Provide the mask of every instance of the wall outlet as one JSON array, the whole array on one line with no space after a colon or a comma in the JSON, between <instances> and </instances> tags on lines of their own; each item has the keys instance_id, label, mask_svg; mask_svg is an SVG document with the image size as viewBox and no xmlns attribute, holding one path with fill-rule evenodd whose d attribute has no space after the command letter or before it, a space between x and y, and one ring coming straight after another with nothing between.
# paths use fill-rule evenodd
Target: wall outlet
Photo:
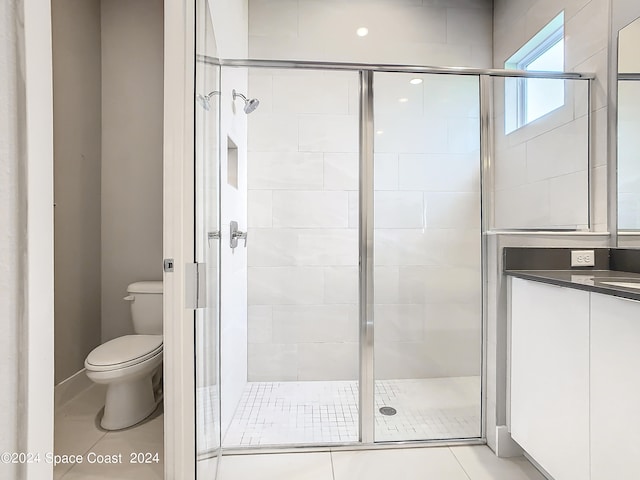
<instances>
[{"instance_id":1,"label":"wall outlet","mask_svg":"<svg viewBox=\"0 0 640 480\"><path fill-rule=\"evenodd\" d=\"M580 267L595 266L595 257L594 250L571 250L571 267Z\"/></svg>"}]
</instances>

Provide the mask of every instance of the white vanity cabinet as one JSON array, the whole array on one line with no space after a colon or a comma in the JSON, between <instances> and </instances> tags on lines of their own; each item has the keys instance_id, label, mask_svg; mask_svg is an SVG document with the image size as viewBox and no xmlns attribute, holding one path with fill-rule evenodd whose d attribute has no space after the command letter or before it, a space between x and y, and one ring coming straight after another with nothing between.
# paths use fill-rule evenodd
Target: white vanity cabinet
<instances>
[{"instance_id":1,"label":"white vanity cabinet","mask_svg":"<svg viewBox=\"0 0 640 480\"><path fill-rule=\"evenodd\" d=\"M637 480L640 476L640 302L591 292L591 480Z\"/></svg>"},{"instance_id":2,"label":"white vanity cabinet","mask_svg":"<svg viewBox=\"0 0 640 480\"><path fill-rule=\"evenodd\" d=\"M536 462L557 480L589 480L589 320L590 296L589 292L520 279L511 278L510 361L510 434Z\"/></svg>"}]
</instances>

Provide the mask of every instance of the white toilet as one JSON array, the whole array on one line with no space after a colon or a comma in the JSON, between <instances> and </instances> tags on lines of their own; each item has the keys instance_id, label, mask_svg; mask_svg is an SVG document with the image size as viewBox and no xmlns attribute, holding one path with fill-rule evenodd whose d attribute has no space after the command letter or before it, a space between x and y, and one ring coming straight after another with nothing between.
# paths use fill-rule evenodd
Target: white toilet
<instances>
[{"instance_id":1,"label":"white toilet","mask_svg":"<svg viewBox=\"0 0 640 480\"><path fill-rule=\"evenodd\" d=\"M162 374L163 336L162 297L162 281L144 281L130 284L127 289L129 295L123 299L131 302L134 335L128 335L113 339L97 347L89 353L85 361L86 375L94 382L108 385L106 395L105 406L101 426L107 430L116 430L126 428L141 421L151 414L162 400L161 386Z\"/></svg>"}]
</instances>

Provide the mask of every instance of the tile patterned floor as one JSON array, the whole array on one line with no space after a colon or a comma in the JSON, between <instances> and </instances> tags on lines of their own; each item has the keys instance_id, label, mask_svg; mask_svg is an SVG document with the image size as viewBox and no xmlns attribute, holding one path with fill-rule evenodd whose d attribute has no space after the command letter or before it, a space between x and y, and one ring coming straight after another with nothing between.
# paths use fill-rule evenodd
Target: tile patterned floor
<instances>
[{"instance_id":1,"label":"tile patterned floor","mask_svg":"<svg viewBox=\"0 0 640 480\"><path fill-rule=\"evenodd\" d=\"M358 387L355 381L255 382L248 383L232 422L224 438L223 446L256 446L290 444L346 443L358 441ZM428 439L471 438L480 436L480 377L453 377L451 378L391 380L376 381L376 441L423 440ZM398 412L392 416L382 415L378 409L384 406L391 406Z\"/></svg>"},{"instance_id":2,"label":"tile patterned floor","mask_svg":"<svg viewBox=\"0 0 640 480\"><path fill-rule=\"evenodd\" d=\"M99 427L99 420L104 403L105 395L105 386L95 384L55 411L54 453L58 455L82 455L83 463L62 463L54 467L54 479L72 480L79 479L105 480L114 479L150 480L163 478L164 462L163 439L163 414L161 406L146 420L136 426L118 431L105 431ZM93 453L95 458L103 458L107 456L122 455L115 463L89 463L89 453ZM131 463L133 453L151 454L142 459L151 463Z\"/></svg>"},{"instance_id":3,"label":"tile patterned floor","mask_svg":"<svg viewBox=\"0 0 640 480\"><path fill-rule=\"evenodd\" d=\"M545 479L525 458L499 459L485 446L415 448L384 450L336 451L293 454L251 455L222 456L218 476L218 480L283 480L387 480L391 478L406 480L535 480ZM86 456L88 452L105 455L121 454L128 460L130 452L158 452L160 460L159 464L133 465L127 461L120 464L94 464L58 465L54 470L54 479L72 480L77 479L107 480L112 479L150 480L163 478L163 415L160 409L150 419L135 427L117 432L106 432L98 427L99 414L104 402L104 387L94 385L56 411L55 422L55 451L59 454L81 454ZM461 391L474 385L472 379L460 379L448 387L452 391ZM325 387L339 397L353 397L355 390L345 385L342 390ZM385 387L390 399L398 392L390 381ZM202 477L211 480L215 478L215 462L211 473ZM446 392L442 385L436 385L437 391ZM342 408L345 420L351 414Z\"/></svg>"},{"instance_id":4,"label":"tile patterned floor","mask_svg":"<svg viewBox=\"0 0 640 480\"><path fill-rule=\"evenodd\" d=\"M458 446L456 447L433 447L377 450L339 451L287 454L222 456L217 480L295 480L387 480L391 479L416 480L546 480L524 457L518 457L505 459L496 457L487 446Z\"/></svg>"}]
</instances>

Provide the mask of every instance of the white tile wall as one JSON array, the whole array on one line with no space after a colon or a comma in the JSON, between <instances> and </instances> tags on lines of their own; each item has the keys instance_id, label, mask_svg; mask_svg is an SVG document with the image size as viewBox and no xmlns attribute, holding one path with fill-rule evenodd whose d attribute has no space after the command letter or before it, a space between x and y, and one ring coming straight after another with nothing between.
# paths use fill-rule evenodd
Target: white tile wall
<instances>
[{"instance_id":1,"label":"white tile wall","mask_svg":"<svg viewBox=\"0 0 640 480\"><path fill-rule=\"evenodd\" d=\"M252 230L251 235L252 248L249 249L249 266L274 266L295 265L299 266L312 265L322 266L327 265L353 265L357 264L358 248L358 232L354 229L345 229L313 228L309 229L297 228L257 228Z\"/></svg>"},{"instance_id":2,"label":"white tile wall","mask_svg":"<svg viewBox=\"0 0 640 480\"><path fill-rule=\"evenodd\" d=\"M358 228L359 224L359 191L348 191L348 204L349 202L348 211L348 223L350 228Z\"/></svg>"},{"instance_id":3,"label":"white tile wall","mask_svg":"<svg viewBox=\"0 0 640 480\"><path fill-rule=\"evenodd\" d=\"M248 343L271 343L273 339L273 329L272 325L273 321L273 307L270 305L266 306L262 305L254 305L248 307Z\"/></svg>"},{"instance_id":4,"label":"white tile wall","mask_svg":"<svg viewBox=\"0 0 640 480\"><path fill-rule=\"evenodd\" d=\"M491 2L484 0L453 2L410 0L371 0L354 2L305 0L294 2L290 0L249 0L250 58L345 61L360 62L490 67L491 33ZM357 37L354 32L361 26L367 26L370 33L365 37Z\"/></svg>"},{"instance_id":5,"label":"white tile wall","mask_svg":"<svg viewBox=\"0 0 640 480\"><path fill-rule=\"evenodd\" d=\"M309 72L302 72L298 75L278 75L273 77L273 101L279 112L290 113L296 115L303 114L348 115L349 77L344 75L333 75L329 73Z\"/></svg>"},{"instance_id":6,"label":"white tile wall","mask_svg":"<svg viewBox=\"0 0 640 480\"><path fill-rule=\"evenodd\" d=\"M399 189L399 177L400 173L398 155L394 154L388 154L376 153L374 156L374 188L376 191L389 190L395 190Z\"/></svg>"},{"instance_id":7,"label":"white tile wall","mask_svg":"<svg viewBox=\"0 0 640 480\"><path fill-rule=\"evenodd\" d=\"M322 304L324 292L324 272L322 267L253 267L249 270L248 279L248 305L276 305L299 304Z\"/></svg>"},{"instance_id":8,"label":"white tile wall","mask_svg":"<svg viewBox=\"0 0 640 480\"><path fill-rule=\"evenodd\" d=\"M271 381L272 378L278 378L284 381L288 381L297 380L298 374L298 367L297 363L298 351L298 346L290 344L262 343L264 344L249 344L248 349L248 360L250 381Z\"/></svg>"},{"instance_id":9,"label":"white tile wall","mask_svg":"<svg viewBox=\"0 0 640 480\"><path fill-rule=\"evenodd\" d=\"M270 0L252 0L249 12L249 31L251 35L273 37L288 37L295 38L298 34L298 27L297 0L283 0L278 2L274 2Z\"/></svg>"},{"instance_id":10,"label":"white tile wall","mask_svg":"<svg viewBox=\"0 0 640 480\"><path fill-rule=\"evenodd\" d=\"M391 266L438 265L446 264L449 234L446 230L433 230L386 228L376 228L374 235L374 257L376 266Z\"/></svg>"},{"instance_id":11,"label":"white tile wall","mask_svg":"<svg viewBox=\"0 0 640 480\"><path fill-rule=\"evenodd\" d=\"M470 193L466 192L434 192L436 193L425 192L424 197L426 216L426 225L430 228L480 228L480 197L479 192Z\"/></svg>"},{"instance_id":12,"label":"white tile wall","mask_svg":"<svg viewBox=\"0 0 640 480\"><path fill-rule=\"evenodd\" d=\"M249 74L249 96L261 98L261 106L249 118L249 220L249 297L253 347L249 356L249 377L253 380L267 380L259 364L270 361L265 345L285 345L299 380L332 380L355 377L357 370L358 228L358 75L342 72L258 70ZM377 338L384 342L388 364L381 369L391 378L476 371L477 358L465 355L451 367L420 352L430 344L440 326L426 321L425 306L430 302L452 306L461 301L476 304L476 325L444 332L460 332L463 344L480 331L479 140L478 78L429 75L375 74L375 228ZM491 2L483 0L458 0L453 2L409 0L318 1L250 0L250 57L444 65L489 67L491 62ZM278 376L275 370L271 381L291 379L293 366ZM362 25L370 28L368 37L358 38L354 30ZM417 75L424 81L418 86L408 82ZM286 9L287 13L270 25L271 18Z\"/></svg>"},{"instance_id":13,"label":"white tile wall","mask_svg":"<svg viewBox=\"0 0 640 480\"><path fill-rule=\"evenodd\" d=\"M588 134L588 117L582 117L527 142L527 181L531 183L570 173L586 170L586 161L588 153Z\"/></svg>"},{"instance_id":14,"label":"white tile wall","mask_svg":"<svg viewBox=\"0 0 640 480\"><path fill-rule=\"evenodd\" d=\"M250 190L321 190L323 183L323 154L292 152L252 152L252 168L249 172L248 183Z\"/></svg>"},{"instance_id":15,"label":"white tile wall","mask_svg":"<svg viewBox=\"0 0 640 480\"><path fill-rule=\"evenodd\" d=\"M588 218L588 202L584 200L588 199L588 173L586 169L578 172L563 175L550 179L549 184L549 202L553 207L550 213L550 220L553 225L575 225L576 218L583 219Z\"/></svg>"},{"instance_id":16,"label":"white tile wall","mask_svg":"<svg viewBox=\"0 0 640 480\"><path fill-rule=\"evenodd\" d=\"M359 155L356 153L324 153L324 190L349 190L353 191L358 190L359 180Z\"/></svg>"},{"instance_id":17,"label":"white tile wall","mask_svg":"<svg viewBox=\"0 0 640 480\"><path fill-rule=\"evenodd\" d=\"M478 152L470 154L434 154L430 155L422 154L399 154L398 185L399 190L411 190L435 192L441 191L446 192L478 192L480 188L479 170L478 166L479 158Z\"/></svg>"},{"instance_id":18,"label":"white tile wall","mask_svg":"<svg viewBox=\"0 0 640 480\"><path fill-rule=\"evenodd\" d=\"M300 151L319 152L358 152L358 118L354 115L328 115L299 115L299 142L298 147ZM303 99L300 103L304 103Z\"/></svg>"},{"instance_id":19,"label":"white tile wall","mask_svg":"<svg viewBox=\"0 0 640 480\"><path fill-rule=\"evenodd\" d=\"M375 193L374 198L374 223L377 228L423 228L425 223L423 192L380 191Z\"/></svg>"},{"instance_id":20,"label":"white tile wall","mask_svg":"<svg viewBox=\"0 0 640 480\"><path fill-rule=\"evenodd\" d=\"M586 82L566 82L567 108L562 108L513 133L506 138L500 133L502 119L499 115L503 108L503 89L498 83L495 94L497 118L496 123L496 189L495 224L497 228L584 226L588 224L587 209L587 183L579 184L577 178L587 179L587 127L585 118L587 93ZM565 14L565 70L596 74L596 78L592 83L591 104L594 114L592 169L606 162L607 57L609 2L605 0L564 0L560 3L546 0L520 0L512 2L497 0L494 6L494 67L502 68L504 61L561 11ZM593 191L593 205L606 204L606 190ZM593 224L606 225L606 213L600 208L599 219ZM559 191L562 183L567 187L576 187L573 193ZM523 154L527 178L523 179ZM568 176L563 180L553 177ZM521 146L507 150L507 144L512 147Z\"/></svg>"},{"instance_id":21,"label":"white tile wall","mask_svg":"<svg viewBox=\"0 0 640 480\"><path fill-rule=\"evenodd\" d=\"M349 207L347 191L273 191L273 227L313 228L348 228L348 213Z\"/></svg>"},{"instance_id":22,"label":"white tile wall","mask_svg":"<svg viewBox=\"0 0 640 480\"><path fill-rule=\"evenodd\" d=\"M424 339L424 304L377 304L374 309L375 327L375 333L377 340L376 344L395 342L403 342L420 341Z\"/></svg>"},{"instance_id":23,"label":"white tile wall","mask_svg":"<svg viewBox=\"0 0 640 480\"><path fill-rule=\"evenodd\" d=\"M248 203L251 207L248 212L248 224L249 228L258 227L272 227L272 190L248 190Z\"/></svg>"},{"instance_id":24,"label":"white tile wall","mask_svg":"<svg viewBox=\"0 0 640 480\"><path fill-rule=\"evenodd\" d=\"M568 98L576 98L583 106L568 100L565 106L505 136L501 111L497 111L495 134L496 145L495 164L495 184L494 227L499 228L585 228L588 223L588 196L587 181L589 122L584 106L587 100L587 82L579 84L574 81L564 83ZM499 104L504 105L503 80L495 80L496 96L501 99ZM563 182L565 187L576 187L560 196L558 188ZM571 201L560 203L566 197ZM585 183L578 183L577 179L582 179ZM576 113L583 116L575 118Z\"/></svg>"},{"instance_id":25,"label":"white tile wall","mask_svg":"<svg viewBox=\"0 0 640 480\"><path fill-rule=\"evenodd\" d=\"M298 152L298 122L296 117L288 114L271 114L264 112L260 112L260 115L254 114L249 118L249 128L252 133L248 136L248 147L251 152Z\"/></svg>"},{"instance_id":26,"label":"white tile wall","mask_svg":"<svg viewBox=\"0 0 640 480\"><path fill-rule=\"evenodd\" d=\"M374 297L377 305L386 304L399 304L399 266L395 265L389 266L384 266L378 261L374 270Z\"/></svg>"},{"instance_id":27,"label":"white tile wall","mask_svg":"<svg viewBox=\"0 0 640 480\"><path fill-rule=\"evenodd\" d=\"M402 266L399 270L399 289L400 303L439 303L480 302L481 286L480 272L478 268L447 266Z\"/></svg>"},{"instance_id":28,"label":"white tile wall","mask_svg":"<svg viewBox=\"0 0 640 480\"><path fill-rule=\"evenodd\" d=\"M359 277L358 266L346 267L336 267L333 266L324 268L324 277L325 285L324 300L325 304L351 304L356 305L358 301Z\"/></svg>"},{"instance_id":29,"label":"white tile wall","mask_svg":"<svg viewBox=\"0 0 640 480\"><path fill-rule=\"evenodd\" d=\"M354 380L358 378L359 370L359 347L357 342L347 343L343 339L339 342L311 343L299 344L298 348L299 352L298 378L301 380Z\"/></svg>"},{"instance_id":30,"label":"white tile wall","mask_svg":"<svg viewBox=\"0 0 640 480\"><path fill-rule=\"evenodd\" d=\"M407 75L379 77L380 100L376 100L377 122L391 125L405 136L391 140L394 131L385 130L377 136L375 163L375 206L376 316L383 361L389 362L380 372L408 377L460 369L464 374L474 370L477 356L463 354L452 370L439 359L422 356L408 361L405 350L413 352L443 336L431 323L426 322L424 308L430 301L450 305L462 301L476 303L475 324L467 330L451 330L467 347L456 351L474 352L468 339L479 340L480 318L479 155L478 151L477 84L465 77L445 82L434 76L423 76L424 86L409 85ZM355 343L356 319L347 326L338 311L326 308L332 305L356 310L358 290L358 192L358 153L335 151L352 147L339 147L327 127L336 118L349 119L348 110L346 115L294 113L301 122L317 118L313 139L300 139L300 151L319 145L319 152L251 152L250 160L256 173L249 173L251 196L259 205L250 204L249 289L252 308L259 306L266 310L252 310L250 325L256 329L255 342L295 346L299 378L330 379L329 366L321 367L311 361L311 352L333 355L350 350L339 343ZM286 77L292 89L301 84L296 73L287 72ZM396 101L402 94L415 101L406 109ZM280 115L280 102L275 99L267 116ZM250 356L250 379L254 364L261 361L255 350ZM269 84L260 72L258 84L264 91ZM309 71L299 77L309 81ZM294 108L287 98L285 109ZM437 121L440 114L448 121Z\"/></svg>"},{"instance_id":31,"label":"white tile wall","mask_svg":"<svg viewBox=\"0 0 640 480\"><path fill-rule=\"evenodd\" d=\"M350 305L316 305L306 306L279 305L273 307L273 340L277 343L299 344L304 343L321 343L358 342L358 309L356 304Z\"/></svg>"},{"instance_id":32,"label":"white tile wall","mask_svg":"<svg viewBox=\"0 0 640 480\"><path fill-rule=\"evenodd\" d=\"M502 190L495 191L495 226L499 228L507 228L517 226L521 227L532 226L549 225L550 220L549 201L549 181L544 181Z\"/></svg>"}]
</instances>

